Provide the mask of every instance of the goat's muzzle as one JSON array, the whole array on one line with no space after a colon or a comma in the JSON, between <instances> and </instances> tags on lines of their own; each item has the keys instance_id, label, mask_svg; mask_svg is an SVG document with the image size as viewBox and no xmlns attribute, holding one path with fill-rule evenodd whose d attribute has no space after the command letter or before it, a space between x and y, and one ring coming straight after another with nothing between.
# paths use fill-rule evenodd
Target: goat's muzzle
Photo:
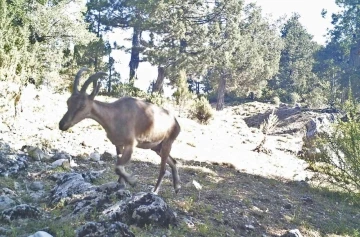
<instances>
[{"instance_id":1,"label":"goat's muzzle","mask_svg":"<svg viewBox=\"0 0 360 237\"><path fill-rule=\"evenodd\" d=\"M66 124L63 118L59 123L59 129L63 131L65 131L71 126L66 126Z\"/></svg>"}]
</instances>

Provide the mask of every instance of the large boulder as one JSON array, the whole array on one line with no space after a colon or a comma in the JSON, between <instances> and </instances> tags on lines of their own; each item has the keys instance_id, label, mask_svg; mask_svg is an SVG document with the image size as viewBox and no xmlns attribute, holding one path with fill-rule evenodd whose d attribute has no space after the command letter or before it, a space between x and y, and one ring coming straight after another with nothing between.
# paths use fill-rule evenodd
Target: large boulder
<instances>
[{"instance_id":1,"label":"large boulder","mask_svg":"<svg viewBox=\"0 0 360 237\"><path fill-rule=\"evenodd\" d=\"M28 167L28 159L26 155L16 154L6 153L2 153L4 152L0 151L0 176L6 177L10 176L15 175Z\"/></svg>"},{"instance_id":2,"label":"large boulder","mask_svg":"<svg viewBox=\"0 0 360 237\"><path fill-rule=\"evenodd\" d=\"M100 236L107 237L119 236L126 237L134 237L135 235L130 231L128 226L126 224L119 222L87 222L86 224L78 228L76 232L76 236L79 237L96 237Z\"/></svg>"},{"instance_id":3,"label":"large boulder","mask_svg":"<svg viewBox=\"0 0 360 237\"><path fill-rule=\"evenodd\" d=\"M319 134L326 134L328 135L332 133L332 124L336 123L336 118L334 114L326 113L315 117L315 118L310 119L310 121L306 123L305 128L306 126L306 139L310 139L314 137Z\"/></svg>"},{"instance_id":4,"label":"large boulder","mask_svg":"<svg viewBox=\"0 0 360 237\"><path fill-rule=\"evenodd\" d=\"M108 219L120 221L130 224L135 224L139 226L143 226L151 224L155 225L166 226L176 223L176 215L168 206L162 198L157 195L153 193L148 193L140 192L125 200L121 201L114 205L108 208L103 211L103 218Z\"/></svg>"},{"instance_id":5,"label":"large boulder","mask_svg":"<svg viewBox=\"0 0 360 237\"><path fill-rule=\"evenodd\" d=\"M96 187L90 183L86 181L82 175L83 174L77 173L61 173L63 174L59 174L56 176L52 176L57 180L57 184L51 191L51 204L55 204L62 200L69 200L74 196L72 195L81 194L95 190Z\"/></svg>"},{"instance_id":6,"label":"large boulder","mask_svg":"<svg viewBox=\"0 0 360 237\"><path fill-rule=\"evenodd\" d=\"M6 221L9 222L14 221L12 220L31 218L36 218L40 217L41 213L39 209L37 207L31 206L27 204L20 204L22 205L18 205L11 208L5 209L1 214L1 218Z\"/></svg>"}]
</instances>

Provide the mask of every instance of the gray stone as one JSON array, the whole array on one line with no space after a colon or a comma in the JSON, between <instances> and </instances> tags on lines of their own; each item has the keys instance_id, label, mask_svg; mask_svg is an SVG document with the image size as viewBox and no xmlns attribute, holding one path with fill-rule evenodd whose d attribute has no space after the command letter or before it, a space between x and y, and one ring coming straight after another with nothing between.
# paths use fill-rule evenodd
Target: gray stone
<instances>
[{"instance_id":1,"label":"gray stone","mask_svg":"<svg viewBox=\"0 0 360 237\"><path fill-rule=\"evenodd\" d=\"M50 156L45 153L40 149L36 147L36 148L28 150L28 154L33 160L38 161L45 161L50 159Z\"/></svg>"},{"instance_id":2,"label":"gray stone","mask_svg":"<svg viewBox=\"0 0 360 237\"><path fill-rule=\"evenodd\" d=\"M313 138L316 134L326 133L324 134L331 134L332 132L332 128L331 124L333 124L334 123L336 119L334 115L332 114L323 114L319 116L316 116L318 117L312 119L308 122L307 122L305 126L306 128L306 138L311 139L309 138Z\"/></svg>"},{"instance_id":3,"label":"gray stone","mask_svg":"<svg viewBox=\"0 0 360 237\"><path fill-rule=\"evenodd\" d=\"M83 177L86 182L93 182L101 177L101 176L106 170L105 168L104 170L94 171L89 171L82 174Z\"/></svg>"},{"instance_id":4,"label":"gray stone","mask_svg":"<svg viewBox=\"0 0 360 237\"><path fill-rule=\"evenodd\" d=\"M0 210L3 210L11 207L15 205L15 201L10 198L9 197L5 195L1 195L0 198Z\"/></svg>"},{"instance_id":5,"label":"gray stone","mask_svg":"<svg viewBox=\"0 0 360 237\"><path fill-rule=\"evenodd\" d=\"M15 175L28 167L28 163L27 165L28 160L26 155L9 154L1 153L0 151L0 176L8 177L9 176Z\"/></svg>"},{"instance_id":6,"label":"gray stone","mask_svg":"<svg viewBox=\"0 0 360 237\"><path fill-rule=\"evenodd\" d=\"M284 208L289 210L290 208L291 210L292 206L290 203L288 203L283 206Z\"/></svg>"},{"instance_id":7,"label":"gray stone","mask_svg":"<svg viewBox=\"0 0 360 237\"><path fill-rule=\"evenodd\" d=\"M61 166L65 168L69 168L70 167L70 163L68 159L60 159L55 161L51 164L52 168L56 168Z\"/></svg>"},{"instance_id":8,"label":"gray stone","mask_svg":"<svg viewBox=\"0 0 360 237\"><path fill-rule=\"evenodd\" d=\"M17 219L34 218L36 218L40 217L41 213L40 210L36 207L31 206L27 204L22 204L6 209L1 213L1 218L6 221L9 222L10 222Z\"/></svg>"},{"instance_id":9,"label":"gray stone","mask_svg":"<svg viewBox=\"0 0 360 237\"><path fill-rule=\"evenodd\" d=\"M104 152L101 156L101 160L108 161L113 161L114 160L114 156L110 153L108 152Z\"/></svg>"},{"instance_id":10,"label":"gray stone","mask_svg":"<svg viewBox=\"0 0 360 237\"><path fill-rule=\"evenodd\" d=\"M71 155L65 152L58 152L50 158L53 160L65 159L70 160L72 158Z\"/></svg>"},{"instance_id":11,"label":"gray stone","mask_svg":"<svg viewBox=\"0 0 360 237\"><path fill-rule=\"evenodd\" d=\"M42 231L38 231L32 235L28 236L29 237L53 237L53 236L46 232Z\"/></svg>"},{"instance_id":12,"label":"gray stone","mask_svg":"<svg viewBox=\"0 0 360 237\"><path fill-rule=\"evenodd\" d=\"M2 142L0 142L0 152L9 153L11 150L10 146L6 143Z\"/></svg>"},{"instance_id":13,"label":"gray stone","mask_svg":"<svg viewBox=\"0 0 360 237\"><path fill-rule=\"evenodd\" d=\"M96 188L96 191L101 192L102 192L108 195L114 193L119 190L121 189L122 185L117 182L108 182L110 183L106 183L101 185Z\"/></svg>"},{"instance_id":14,"label":"gray stone","mask_svg":"<svg viewBox=\"0 0 360 237\"><path fill-rule=\"evenodd\" d=\"M282 237L303 237L303 236L298 229L295 229L287 231L284 235L280 236Z\"/></svg>"},{"instance_id":15,"label":"gray stone","mask_svg":"<svg viewBox=\"0 0 360 237\"><path fill-rule=\"evenodd\" d=\"M128 226L126 224L119 222L87 222L86 224L80 227L76 230L76 236L79 237L92 237L103 236L110 237L114 236L131 237L135 237L135 235L130 231Z\"/></svg>"},{"instance_id":16,"label":"gray stone","mask_svg":"<svg viewBox=\"0 0 360 237\"><path fill-rule=\"evenodd\" d=\"M100 161L101 157L99 153L98 152L94 152L90 154L90 160L95 161Z\"/></svg>"},{"instance_id":17,"label":"gray stone","mask_svg":"<svg viewBox=\"0 0 360 237\"><path fill-rule=\"evenodd\" d=\"M42 182L40 181L35 181L31 183L29 187L31 190L36 191L43 190L44 186Z\"/></svg>"},{"instance_id":18,"label":"gray stone","mask_svg":"<svg viewBox=\"0 0 360 237\"><path fill-rule=\"evenodd\" d=\"M71 197L75 194L83 194L90 191L95 189L95 186L85 181L82 175L78 173L65 173L58 175L58 177L55 176L55 177L57 181L57 185L52 189L51 194L51 203L54 204L58 202L63 199L71 199Z\"/></svg>"}]
</instances>

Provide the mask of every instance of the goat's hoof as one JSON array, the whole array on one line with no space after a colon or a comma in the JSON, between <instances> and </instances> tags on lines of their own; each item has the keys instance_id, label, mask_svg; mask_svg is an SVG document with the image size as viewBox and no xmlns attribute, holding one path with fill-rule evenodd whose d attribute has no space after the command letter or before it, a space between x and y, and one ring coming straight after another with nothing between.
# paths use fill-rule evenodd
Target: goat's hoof
<instances>
[{"instance_id":1,"label":"goat's hoof","mask_svg":"<svg viewBox=\"0 0 360 237\"><path fill-rule=\"evenodd\" d=\"M181 186L179 186L175 188L175 194L178 194L179 190L180 192Z\"/></svg>"},{"instance_id":2,"label":"goat's hoof","mask_svg":"<svg viewBox=\"0 0 360 237\"><path fill-rule=\"evenodd\" d=\"M120 190L125 189L126 188L126 184L124 178L120 177L119 176L118 182L120 185Z\"/></svg>"}]
</instances>

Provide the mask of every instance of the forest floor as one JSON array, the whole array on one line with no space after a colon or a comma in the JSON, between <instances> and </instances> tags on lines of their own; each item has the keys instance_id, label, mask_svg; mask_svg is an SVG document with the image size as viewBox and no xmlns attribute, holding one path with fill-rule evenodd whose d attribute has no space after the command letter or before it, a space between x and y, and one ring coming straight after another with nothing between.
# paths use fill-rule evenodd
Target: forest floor
<instances>
[{"instance_id":1,"label":"forest floor","mask_svg":"<svg viewBox=\"0 0 360 237\"><path fill-rule=\"evenodd\" d=\"M303 236L360 236L360 203L348 194L325 187L314 180L316 174L307 169L307 163L296 156L302 149L305 124L319 113L299 110L289 107L281 109L271 104L256 102L250 102L226 107L223 111L214 113L214 117L208 125L202 125L179 114L179 120L182 130L178 138L173 145L172 156L180 163L179 170L183 188L175 195L172 186L171 175L165 178L159 194L177 214L181 224L170 228L164 228L149 226L142 228L131 226L131 230L138 236L281 236L288 230L299 229ZM0 141L8 144L13 148L19 150L25 145L38 147L48 152L52 150L63 151L75 157L75 162L79 165L74 171L89 170L108 170L97 183L104 183L117 180L114 171L114 160L99 162L81 159L96 150L101 154L106 151L115 154L115 147L109 142L103 129L93 120L84 120L66 132L58 130L58 122L66 111L66 101L68 94L54 94L46 89L38 90L30 87L24 91L21 99L22 111L14 118L14 108L11 103L11 88L7 87L8 92L0 98L1 121L0 128ZM153 151L136 149L131 162L127 169L138 178L138 186L128 188L133 193L147 190L155 183L159 170L160 159ZM269 153L253 152L264 136L259 129L260 125L273 109L278 110L279 124L267 138L265 145ZM31 181L24 174L17 177L0 178L0 188L15 188L14 182L21 186ZM35 231L34 227L43 229L44 225L16 225L10 228L19 236ZM54 183L42 176L42 180L49 190ZM99 96L98 101L111 101L115 99ZM42 167L34 166L34 171L29 168L28 173L37 171ZM178 114L177 108L167 107ZM73 223L74 230L81 223ZM61 215L60 209L56 215Z\"/></svg>"}]
</instances>

